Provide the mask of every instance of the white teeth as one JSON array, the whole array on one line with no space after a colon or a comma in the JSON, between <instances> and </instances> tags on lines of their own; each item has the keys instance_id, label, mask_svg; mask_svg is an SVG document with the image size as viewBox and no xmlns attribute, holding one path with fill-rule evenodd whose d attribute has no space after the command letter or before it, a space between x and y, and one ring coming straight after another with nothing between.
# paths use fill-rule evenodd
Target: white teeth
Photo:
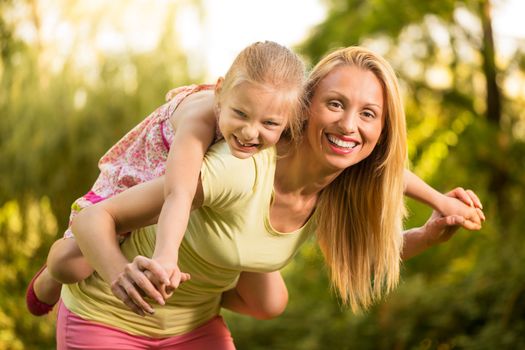
<instances>
[{"instance_id":1,"label":"white teeth","mask_svg":"<svg viewBox=\"0 0 525 350\"><path fill-rule=\"evenodd\" d=\"M332 135L328 135L328 139L331 140L329 141L340 147L347 148L353 148L357 146L357 143L355 142L344 141Z\"/></svg>"},{"instance_id":2,"label":"white teeth","mask_svg":"<svg viewBox=\"0 0 525 350\"><path fill-rule=\"evenodd\" d=\"M244 147L250 147L255 146L258 144L250 143L245 143L241 142L238 138L236 138L240 145L242 145Z\"/></svg>"}]
</instances>

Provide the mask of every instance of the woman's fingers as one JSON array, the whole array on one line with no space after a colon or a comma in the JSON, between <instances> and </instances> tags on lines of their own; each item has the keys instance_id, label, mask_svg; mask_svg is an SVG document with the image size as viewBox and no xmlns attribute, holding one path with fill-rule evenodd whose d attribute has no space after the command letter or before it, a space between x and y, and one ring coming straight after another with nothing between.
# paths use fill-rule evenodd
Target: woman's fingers
<instances>
[{"instance_id":1,"label":"woman's fingers","mask_svg":"<svg viewBox=\"0 0 525 350\"><path fill-rule=\"evenodd\" d=\"M164 305L166 300L171 296L166 293L166 287L165 289L166 284L163 283L157 279L155 275L152 274L149 270L145 270L143 273L147 279L149 284L153 283L154 288L147 292L148 296L154 298L160 305Z\"/></svg>"},{"instance_id":2,"label":"woman's fingers","mask_svg":"<svg viewBox=\"0 0 525 350\"><path fill-rule=\"evenodd\" d=\"M483 212L480 208L472 208L470 213L465 219L465 224L463 225L462 226L470 230L477 230L481 229L482 225L482 224L485 220L485 216Z\"/></svg>"},{"instance_id":3,"label":"woman's fingers","mask_svg":"<svg viewBox=\"0 0 525 350\"><path fill-rule=\"evenodd\" d=\"M142 299L143 305L141 306L130 296L134 294L133 290L134 288L129 281L126 280L125 276L121 275L116 281L112 283L111 288L114 295L118 298L134 312L141 316L145 316L145 312L152 313L153 309L146 303ZM135 288L135 292L138 293Z\"/></svg>"},{"instance_id":4,"label":"woman's fingers","mask_svg":"<svg viewBox=\"0 0 525 350\"><path fill-rule=\"evenodd\" d=\"M447 241L454 233L457 229L459 224L464 220L462 216L440 216L435 211L425 225L425 234L429 242L432 242L431 245L442 242Z\"/></svg>"},{"instance_id":5,"label":"woman's fingers","mask_svg":"<svg viewBox=\"0 0 525 350\"><path fill-rule=\"evenodd\" d=\"M132 286L133 290L137 291L136 290L135 286L139 288L145 295L150 297L162 305L164 304L164 301L160 293L159 293L154 285L148 278L144 272L137 269L131 263L126 267L125 272L126 276L132 281L132 284L127 284L123 287L131 288L130 285ZM142 299L142 297L139 293L140 299ZM128 289L125 288L127 292Z\"/></svg>"},{"instance_id":6,"label":"woman's fingers","mask_svg":"<svg viewBox=\"0 0 525 350\"><path fill-rule=\"evenodd\" d=\"M154 263L151 263L150 259L140 256L136 256L131 264L126 265L125 272L130 279L135 284L149 297L153 299L161 305L165 304L164 298L158 290L161 284L157 279L158 274L155 274L151 271L157 268Z\"/></svg>"},{"instance_id":7,"label":"woman's fingers","mask_svg":"<svg viewBox=\"0 0 525 350\"><path fill-rule=\"evenodd\" d=\"M154 309L144 300L144 296L150 297L162 305L165 305L165 300L171 296L174 289L171 285L171 281L166 278L167 274L160 264L153 260L142 256L136 256L131 263L127 264L122 274L112 283L111 288L114 294L121 300L134 312L142 316L154 313ZM178 279L181 283L190 279L190 274L179 272L180 276ZM163 282L168 281L168 283Z\"/></svg>"},{"instance_id":8,"label":"woman's fingers","mask_svg":"<svg viewBox=\"0 0 525 350\"><path fill-rule=\"evenodd\" d=\"M120 287L124 290L133 303L146 312L152 314L154 311L152 307L143 299L143 295L141 293L142 289L137 289L137 287L140 288L134 280L130 280L128 276L122 274L119 279L119 283Z\"/></svg>"},{"instance_id":9,"label":"woman's fingers","mask_svg":"<svg viewBox=\"0 0 525 350\"><path fill-rule=\"evenodd\" d=\"M465 220L465 221L462 226L466 229L469 230L474 231L479 230L481 229L481 225L479 223L468 220Z\"/></svg>"}]
</instances>

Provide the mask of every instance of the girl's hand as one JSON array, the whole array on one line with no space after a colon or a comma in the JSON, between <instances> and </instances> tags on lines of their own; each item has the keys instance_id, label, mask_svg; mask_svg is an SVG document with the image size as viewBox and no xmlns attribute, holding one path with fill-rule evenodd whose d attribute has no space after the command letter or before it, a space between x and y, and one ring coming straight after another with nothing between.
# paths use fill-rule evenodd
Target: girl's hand
<instances>
[{"instance_id":1,"label":"girl's hand","mask_svg":"<svg viewBox=\"0 0 525 350\"><path fill-rule=\"evenodd\" d=\"M477 196L473 191L464 189L460 187L458 187L443 196L439 209L441 215L445 217L450 216L460 216L464 218L464 220L456 220L463 228L470 230L479 230L483 221L485 221L485 217L482 208L481 202Z\"/></svg>"},{"instance_id":2,"label":"girl's hand","mask_svg":"<svg viewBox=\"0 0 525 350\"><path fill-rule=\"evenodd\" d=\"M175 289L179 287L180 284L190 279L192 277L187 273L181 272L178 266L177 261L178 260L176 256L171 256L166 258L158 256L160 257L154 257L153 259L164 271L168 277L168 280L164 280L160 279L158 280L164 281L156 288L161 294L164 300L166 300L171 297ZM165 277L160 275L156 277L162 278Z\"/></svg>"}]
</instances>

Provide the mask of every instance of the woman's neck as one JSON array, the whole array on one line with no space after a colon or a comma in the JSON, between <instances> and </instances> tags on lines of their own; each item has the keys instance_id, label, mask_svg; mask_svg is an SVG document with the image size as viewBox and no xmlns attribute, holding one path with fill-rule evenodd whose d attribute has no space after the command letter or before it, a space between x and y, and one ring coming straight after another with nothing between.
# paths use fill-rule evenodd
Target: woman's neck
<instances>
[{"instance_id":1,"label":"woman's neck","mask_svg":"<svg viewBox=\"0 0 525 350\"><path fill-rule=\"evenodd\" d=\"M279 157L277 161L274 186L275 190L281 193L292 194L304 197L316 196L342 172L332 169L327 169L321 166L312 156L313 152L310 152L310 147L304 138L300 144L296 146L287 141L279 142L277 146L277 150Z\"/></svg>"}]
</instances>

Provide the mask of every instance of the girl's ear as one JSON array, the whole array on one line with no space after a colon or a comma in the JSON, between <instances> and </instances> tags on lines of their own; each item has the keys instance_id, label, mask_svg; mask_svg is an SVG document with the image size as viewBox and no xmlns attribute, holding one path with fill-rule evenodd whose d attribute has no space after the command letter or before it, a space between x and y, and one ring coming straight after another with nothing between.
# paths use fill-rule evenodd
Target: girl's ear
<instances>
[{"instance_id":1,"label":"girl's ear","mask_svg":"<svg viewBox=\"0 0 525 350\"><path fill-rule=\"evenodd\" d=\"M223 77L219 77L216 83L214 93L214 101L215 99L214 111L217 117L220 115L220 95L222 88L222 86L224 79Z\"/></svg>"},{"instance_id":2,"label":"girl's ear","mask_svg":"<svg viewBox=\"0 0 525 350\"><path fill-rule=\"evenodd\" d=\"M224 79L223 77L219 77L216 83L215 88L215 96L218 97L221 91L222 87L222 86Z\"/></svg>"}]
</instances>

